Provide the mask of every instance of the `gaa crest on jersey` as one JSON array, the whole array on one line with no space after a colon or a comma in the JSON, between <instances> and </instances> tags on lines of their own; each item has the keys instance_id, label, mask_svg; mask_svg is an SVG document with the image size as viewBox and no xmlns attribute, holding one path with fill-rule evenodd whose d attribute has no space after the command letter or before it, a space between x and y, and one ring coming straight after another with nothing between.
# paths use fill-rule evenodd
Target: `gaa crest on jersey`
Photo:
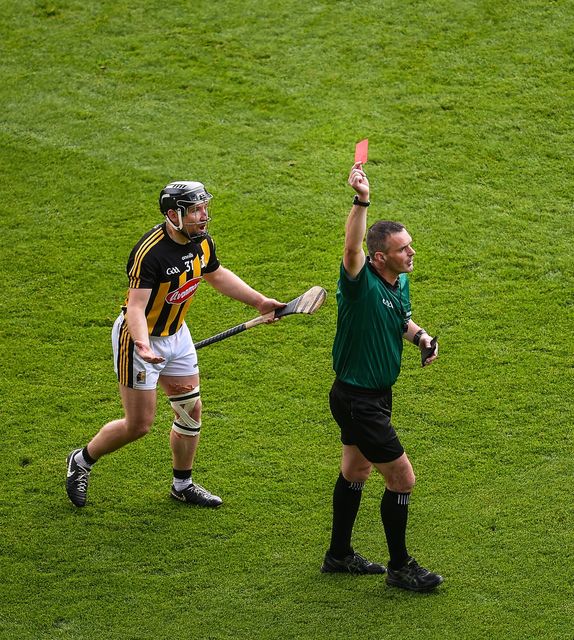
<instances>
[{"instance_id":1,"label":"gaa crest on jersey","mask_svg":"<svg viewBox=\"0 0 574 640\"><path fill-rule=\"evenodd\" d=\"M169 304L182 304L194 295L201 281L201 278L193 278L182 285L175 290L171 292L166 296L165 301Z\"/></svg>"}]
</instances>

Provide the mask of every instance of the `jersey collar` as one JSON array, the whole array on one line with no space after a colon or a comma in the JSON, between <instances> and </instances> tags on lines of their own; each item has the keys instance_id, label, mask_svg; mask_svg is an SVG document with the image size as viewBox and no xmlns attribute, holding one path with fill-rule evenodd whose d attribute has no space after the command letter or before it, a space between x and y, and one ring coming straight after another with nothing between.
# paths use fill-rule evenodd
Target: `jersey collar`
<instances>
[{"instance_id":1,"label":"jersey collar","mask_svg":"<svg viewBox=\"0 0 574 640\"><path fill-rule=\"evenodd\" d=\"M378 278L385 286L393 291L397 291L399 288L399 279L400 277L396 280L394 284L389 283L386 279L381 276L372 264L371 261L370 256L367 256L366 261L367 259L367 266L373 274L375 274Z\"/></svg>"}]
</instances>

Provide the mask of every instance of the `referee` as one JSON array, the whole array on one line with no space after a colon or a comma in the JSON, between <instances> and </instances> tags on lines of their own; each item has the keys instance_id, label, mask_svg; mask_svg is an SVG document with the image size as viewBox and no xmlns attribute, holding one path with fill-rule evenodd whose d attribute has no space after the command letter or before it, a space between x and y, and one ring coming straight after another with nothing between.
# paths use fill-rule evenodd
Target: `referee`
<instances>
[{"instance_id":1,"label":"referee","mask_svg":"<svg viewBox=\"0 0 574 640\"><path fill-rule=\"evenodd\" d=\"M356 193L346 224L344 252L337 292L338 314L337 329L333 347L333 365L336 375L329 397L331 412L340 429L343 452L340 473L334 488L331 542L321 568L324 573L387 574L387 584L418 592L430 591L442 583L443 577L420 566L406 549L406 531L409 499L416 480L413 469L391 423L392 387L399 375L404 338L422 349L435 348L422 364L429 364L436 359L439 347L431 344L431 337L411 319L408 273L412 272L414 251L411 237L402 224L390 221L378 221L369 228L366 238L368 257L363 250L370 191L368 179L360 163L354 163L348 181ZM379 507L390 557L387 570L383 565L369 561L354 551L351 545L352 530L360 504L363 487L374 466L384 476L386 487Z\"/></svg>"}]
</instances>

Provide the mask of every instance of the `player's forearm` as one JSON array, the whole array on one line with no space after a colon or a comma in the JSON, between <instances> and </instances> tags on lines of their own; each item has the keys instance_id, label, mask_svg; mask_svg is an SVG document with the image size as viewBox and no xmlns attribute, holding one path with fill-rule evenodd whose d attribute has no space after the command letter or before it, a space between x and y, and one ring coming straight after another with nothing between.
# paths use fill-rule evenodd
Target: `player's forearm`
<instances>
[{"instance_id":1,"label":"player's forearm","mask_svg":"<svg viewBox=\"0 0 574 640\"><path fill-rule=\"evenodd\" d=\"M148 345L150 344L149 337L149 332L145 315L142 311L137 308L131 308L129 304L128 305L126 315L126 320L129 332L131 337L134 342L138 341Z\"/></svg>"},{"instance_id":2,"label":"player's forearm","mask_svg":"<svg viewBox=\"0 0 574 640\"><path fill-rule=\"evenodd\" d=\"M265 297L247 284L241 278L231 271L223 267L219 267L216 271L209 274L204 274L205 280L212 286L221 293L255 308L257 308L265 301Z\"/></svg>"},{"instance_id":3,"label":"player's forearm","mask_svg":"<svg viewBox=\"0 0 574 640\"><path fill-rule=\"evenodd\" d=\"M126 320L129 332L133 341L140 341L149 346L149 332L145 312L151 293L151 289L134 289L130 288L128 294L128 298L126 316Z\"/></svg>"}]
</instances>

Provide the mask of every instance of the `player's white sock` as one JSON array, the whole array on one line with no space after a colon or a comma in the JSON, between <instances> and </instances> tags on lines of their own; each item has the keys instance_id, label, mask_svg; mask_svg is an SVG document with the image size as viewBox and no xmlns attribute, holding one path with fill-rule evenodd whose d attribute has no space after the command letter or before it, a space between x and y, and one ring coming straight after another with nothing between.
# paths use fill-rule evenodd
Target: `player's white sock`
<instances>
[{"instance_id":1,"label":"player's white sock","mask_svg":"<svg viewBox=\"0 0 574 640\"><path fill-rule=\"evenodd\" d=\"M85 458L83 454L83 450L80 450L74 457L74 461L80 466L88 470L91 470L92 466L93 463L89 463Z\"/></svg>"},{"instance_id":2,"label":"player's white sock","mask_svg":"<svg viewBox=\"0 0 574 640\"><path fill-rule=\"evenodd\" d=\"M188 486L192 484L192 482L191 478L181 479L173 477L173 485L176 491L181 491L188 487Z\"/></svg>"}]
</instances>

